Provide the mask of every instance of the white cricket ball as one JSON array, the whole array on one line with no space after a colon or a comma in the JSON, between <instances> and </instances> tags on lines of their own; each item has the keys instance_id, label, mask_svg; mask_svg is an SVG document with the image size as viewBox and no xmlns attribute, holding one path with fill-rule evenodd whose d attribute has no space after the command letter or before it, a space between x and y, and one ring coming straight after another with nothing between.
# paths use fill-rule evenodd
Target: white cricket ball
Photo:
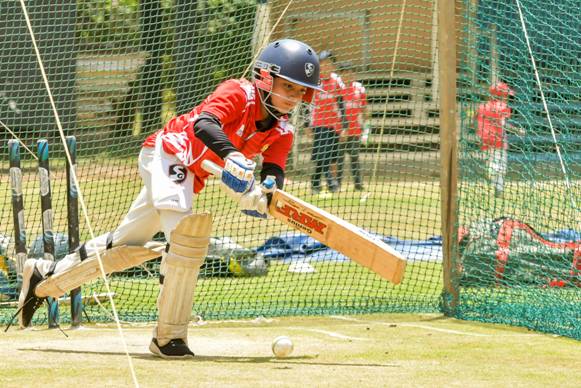
<instances>
[{"instance_id":1,"label":"white cricket ball","mask_svg":"<svg viewBox=\"0 0 581 388\"><path fill-rule=\"evenodd\" d=\"M294 347L292 342L290 338L286 336L279 336L273 340L272 347L272 351L274 355L278 358L284 358L289 356L292 352Z\"/></svg>"}]
</instances>

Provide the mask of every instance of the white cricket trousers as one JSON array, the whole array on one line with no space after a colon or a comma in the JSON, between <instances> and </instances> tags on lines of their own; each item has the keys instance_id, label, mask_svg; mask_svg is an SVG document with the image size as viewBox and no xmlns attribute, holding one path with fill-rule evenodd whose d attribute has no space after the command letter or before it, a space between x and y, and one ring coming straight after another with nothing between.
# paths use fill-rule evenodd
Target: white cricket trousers
<instances>
[{"instance_id":1,"label":"white cricket trousers","mask_svg":"<svg viewBox=\"0 0 581 388\"><path fill-rule=\"evenodd\" d=\"M487 159L488 173L489 179L494 186L496 191L501 192L504 190L504 183L505 177L507 170L507 151L504 147L499 149L489 149L487 152Z\"/></svg>"},{"instance_id":2,"label":"white cricket trousers","mask_svg":"<svg viewBox=\"0 0 581 388\"><path fill-rule=\"evenodd\" d=\"M159 137L156 148L142 148L139 157L139 172L142 178L144 185L139 194L133 202L128 212L120 224L112 234L112 246L127 245L141 246L152 239L155 234L161 231L165 234L166 241L170 241L170 233L183 217L191 213L191 207L193 196L193 173L187 170L175 156L165 153L162 149ZM85 243L86 252L88 257L94 255L96 251L102 252L106 249L109 232ZM80 262L80 255L76 252L66 256L56 264L54 273L60 273ZM37 266L43 276L47 273L52 263L52 261L43 262ZM180 176L178 180L184 179L177 183L168 171L176 166L180 167L176 170L186 177Z\"/></svg>"}]
</instances>

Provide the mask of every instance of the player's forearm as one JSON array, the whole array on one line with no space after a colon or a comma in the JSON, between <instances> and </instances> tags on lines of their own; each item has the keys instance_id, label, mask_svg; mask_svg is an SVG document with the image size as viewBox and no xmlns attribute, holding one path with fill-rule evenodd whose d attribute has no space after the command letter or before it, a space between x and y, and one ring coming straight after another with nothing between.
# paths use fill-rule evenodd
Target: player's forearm
<instances>
[{"instance_id":1,"label":"player's forearm","mask_svg":"<svg viewBox=\"0 0 581 388\"><path fill-rule=\"evenodd\" d=\"M206 146L220 157L225 158L229 153L238 151L227 137L221 128L221 123L217 118L210 114L206 113L202 113L194 123L194 135L201 140Z\"/></svg>"}]
</instances>

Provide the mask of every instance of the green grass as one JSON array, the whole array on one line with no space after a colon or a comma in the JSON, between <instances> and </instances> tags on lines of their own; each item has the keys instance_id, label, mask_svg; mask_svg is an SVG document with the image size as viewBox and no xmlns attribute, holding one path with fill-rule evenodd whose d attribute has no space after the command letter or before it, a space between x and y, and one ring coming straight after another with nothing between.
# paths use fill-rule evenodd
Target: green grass
<instances>
[{"instance_id":1,"label":"green grass","mask_svg":"<svg viewBox=\"0 0 581 388\"><path fill-rule=\"evenodd\" d=\"M206 319L214 319L265 316L327 314L345 312L398 311L437 311L441 282L441 265L433 263L409 265L406 272L407 281L396 287L354 263L314 262L315 273L288 273L289 263L273 262L266 276L243 278L230 277L224 278L201 278L196 289L194 312ZM113 276L111 280L111 290L115 294L114 301L122 320L133 321L143 320L143 316L155 319L158 288L158 277L138 278L129 278L125 276ZM99 306L93 303L86 306L86 313L92 321L111 321L109 300L103 300ZM84 295L106 295L106 290L102 281L98 281L84 287ZM37 313L36 324L45 324L46 312L44 308ZM0 309L0 321L7 320L12 309L4 309L4 315ZM64 321L68 320L68 308L62 308ZM433 278L421 276L423 273L436 274Z\"/></svg>"},{"instance_id":2,"label":"green grass","mask_svg":"<svg viewBox=\"0 0 581 388\"><path fill-rule=\"evenodd\" d=\"M408 265L406 272L407 281L398 286L394 286L365 269L353 263L320 262L313 263L316 273L288 273L289 263L273 262L266 276L245 278L200 278L195 295L194 314L209 319L251 318L258 316L271 317L293 315L309 315L382 312L437 312L441 286L441 265L433 263ZM133 278L125 276L113 276L110 280L111 290L114 294L114 300L120 319L127 322L152 321L157 318L156 301L159 288L157 277ZM101 297L99 305L91 300L84 304L86 315L90 322L111 322L113 318L109 301ZM83 295L90 297L94 295L106 295L106 289L101 279L83 287ZM37 310L33 324L42 327L46 325L47 319L46 307ZM7 324L15 310L15 306L0 308L0 323ZM61 322L70 322L69 306L60 306ZM432 278L422 274L435 274Z\"/></svg>"},{"instance_id":3,"label":"green grass","mask_svg":"<svg viewBox=\"0 0 581 388\"><path fill-rule=\"evenodd\" d=\"M434 314L374 314L356 316L296 317L234 321L198 322L189 328L189 343L196 354L195 360L164 361L152 356L147 349L152 333L152 325L124 325L123 334L140 387L230 386L237 387L277 386L284 387L311 386L346 387L493 387L500 386L523 387L577 387L581 377L579 362L579 342L511 327L454 320ZM29 386L35 381L47 386L120 387L133 385L128 361L117 331L113 325L88 325L82 330L67 330L68 339L57 330L37 329L24 331L12 330L0 333L3 361L0 365L0 384L7 388ZM274 359L270 349L272 340L279 335L289 336L294 344L294 352L286 359Z\"/></svg>"},{"instance_id":4,"label":"green grass","mask_svg":"<svg viewBox=\"0 0 581 388\"><path fill-rule=\"evenodd\" d=\"M511 182L506 185L505 193L502 198L495 198L492 186L483 182L464 182L459 187L459 196L460 222L465 225L472 221L485 218L492 219L505 216L510 216L525 221L540 231L570 228L577 231L581 227L578 208L573 207L571 199L578 205L581 200L581 181L572 181L571 190L567 189L564 180L558 181L540 181L532 180L520 182Z\"/></svg>"},{"instance_id":5,"label":"green grass","mask_svg":"<svg viewBox=\"0 0 581 388\"><path fill-rule=\"evenodd\" d=\"M403 238L420 239L439 234L439 191L437 182L392 182L386 185L380 182L368 184L366 193L354 192L352 185L346 185L342 192L329 198L310 195L310 186L306 180L294 180L285 187L287 191L358 225L378 233L393 235ZM77 167L79 179L93 229L99 234L112 229L119 223L140 189L141 185L135 161L127 159L112 159L107 162L90 160L82 160ZM242 245L251 246L260 245L260 239L288 229L274 220L263 222L243 216L223 193L214 181L210 181L207 188L195 201L196 210L211 210L215 220L215 234L237 237ZM38 179L33 171L24 174L23 186L27 232L30 237L41 233ZM66 231L66 191L64 171L56 165L51 172L55 231ZM0 177L0 208L5 219L11 219L10 193L8 175L3 173ZM11 234L11 222L0 228L0 233ZM82 217L82 239L87 239L89 235ZM362 196L367 193L368 197L362 202Z\"/></svg>"},{"instance_id":6,"label":"green grass","mask_svg":"<svg viewBox=\"0 0 581 388\"><path fill-rule=\"evenodd\" d=\"M368 271L351 264L326 262L315 264L316 274L290 274L285 264L274 264L267 277L239 279L235 278L201 279L195 308L196 312L208 318L245 317L260 315L277 315L388 311L437 311L442 285L442 268L440 264L409 263L403 285L393 287ZM314 196L310 194L310 185L306 177L292 178L285 190L371 231L406 239L421 239L440 234L440 201L439 182L434 180L366 182L366 193L355 192L348 183L339 194L328 196ZM483 182L463 182L460 188L460 218L463 225L475 220L509 215L529 222L541 230L570 227L572 212L561 182L508 182L504 198L493 198L491 187ZM78 165L78 173L93 228L97 234L112 230L122 218L141 186L133 158L94 159L82 159ZM195 199L196 210L210 210L214 216L214 236L231 236L242 246L257 247L268 237L289 230L276 220L263 221L243 216L223 193L215 180L209 180L207 189ZM147 279L122 280L115 276L113 284L121 313L126 320L154 320L157 279L153 276ZM26 216L29 241L40 232L38 189L37 178L28 165L24 182ZM64 172L57 162L53 169L53 200L55 211L55 231L66 231ZM5 219L12 219L7 173L0 176L0 208ZM108 320L110 316L99 307L91 306L87 312L97 320ZM0 233L12 234L11 222L7 222L0 229ZM82 239L88 239L87 226L82 226ZM4 320L14 309L3 309ZM104 292L101 286L95 286L96 293ZM559 299L549 299L544 302L549 305Z\"/></svg>"},{"instance_id":7,"label":"green grass","mask_svg":"<svg viewBox=\"0 0 581 388\"><path fill-rule=\"evenodd\" d=\"M207 317L305 314L317 314L336 311L435 311L441 287L441 266L436 264L419 264L409 266L405 283L395 288L370 272L351 263L341 264L328 262L315 264L316 274L292 274L287 272L288 265L274 263L267 277L241 279L237 278L201 279L195 310ZM436 182L391 182L388 186L378 182L366 185L367 193L355 192L349 183L341 193L330 197L314 196L310 194L310 185L304 180L292 180L285 186L286 190L357 225L379 233L406 238L422 239L439 233L439 193ZM113 158L107 161L81 160L76 167L93 228L97 234L114 229L142 185L133 160ZM247 247L255 247L263 243L267 237L286 231L288 227L275 220L262 221L244 216L224 194L215 180L209 180L207 189L195 200L196 210L210 210L214 216L214 236L231 236L240 244ZM127 320L150 318L155 315L155 301L158 291L157 278L125 280L115 276L113 285L120 313ZM34 173L28 172L24 178L25 209L29 237L40 234L38 183ZM64 172L57 163L52 170L53 201L55 210L55 231L66 231ZM0 192L6 193L0 200L6 219L10 216L10 202L7 177L0 178ZM101 307L89 306L86 312L96 320L106 320L111 318ZM82 227L82 239L89 238L87 228ZM38 315L39 323L45 319L46 314L41 310ZM94 287L97 293L105 293L104 289L98 285ZM4 309L4 321L13 310ZM64 307L61 313L66 322L68 313ZM91 294L92 287L85 287L85 295Z\"/></svg>"}]
</instances>

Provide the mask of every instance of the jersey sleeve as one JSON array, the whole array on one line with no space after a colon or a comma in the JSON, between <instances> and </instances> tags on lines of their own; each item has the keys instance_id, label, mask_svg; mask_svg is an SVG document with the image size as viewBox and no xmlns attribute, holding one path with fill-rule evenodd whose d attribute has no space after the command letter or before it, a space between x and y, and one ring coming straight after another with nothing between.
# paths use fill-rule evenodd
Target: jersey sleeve
<instances>
[{"instance_id":1,"label":"jersey sleeve","mask_svg":"<svg viewBox=\"0 0 581 388\"><path fill-rule=\"evenodd\" d=\"M231 122L240 117L241 113L245 108L247 100L247 94L236 80L230 80L221 84L217 88L205 101L201 111L209 113L218 119L223 125Z\"/></svg>"},{"instance_id":2,"label":"jersey sleeve","mask_svg":"<svg viewBox=\"0 0 581 388\"><path fill-rule=\"evenodd\" d=\"M291 149L293 141L294 136L292 131L288 131L279 138L272 144L269 147L262 155L264 159L262 163L271 163L277 165L285 172L287 159Z\"/></svg>"}]
</instances>

